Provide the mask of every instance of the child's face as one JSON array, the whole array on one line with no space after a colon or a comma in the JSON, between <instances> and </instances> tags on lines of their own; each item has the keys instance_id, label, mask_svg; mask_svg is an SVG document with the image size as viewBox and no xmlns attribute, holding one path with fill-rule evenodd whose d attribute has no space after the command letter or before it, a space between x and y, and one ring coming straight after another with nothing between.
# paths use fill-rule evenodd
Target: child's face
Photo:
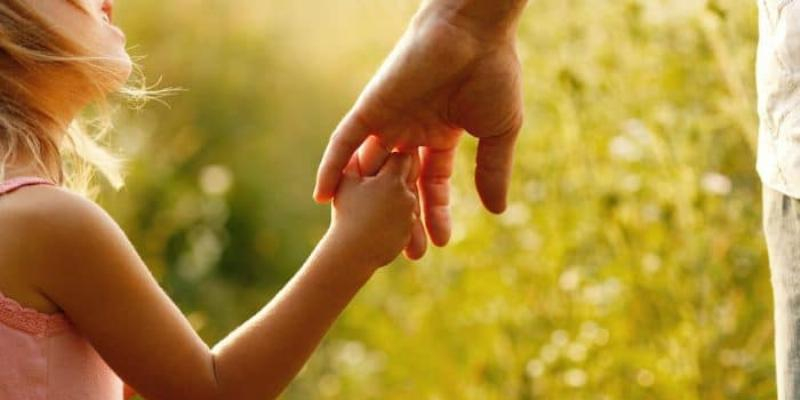
<instances>
[{"instance_id":1,"label":"child's face","mask_svg":"<svg viewBox=\"0 0 800 400\"><path fill-rule=\"evenodd\" d=\"M55 29L59 34L72 41L80 44L90 52L89 57L100 57L109 61L109 66L114 69L115 75L119 74L123 84L130 74L132 67L131 60L125 49L125 37L122 31L112 23L114 0L26 0L32 8L45 18Z\"/></svg>"}]
</instances>

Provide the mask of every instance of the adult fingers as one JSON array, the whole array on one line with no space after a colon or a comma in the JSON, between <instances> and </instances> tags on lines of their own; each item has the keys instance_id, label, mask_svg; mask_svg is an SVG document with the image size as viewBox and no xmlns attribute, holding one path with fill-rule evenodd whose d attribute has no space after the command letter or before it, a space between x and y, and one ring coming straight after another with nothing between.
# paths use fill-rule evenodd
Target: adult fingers
<instances>
[{"instance_id":1,"label":"adult fingers","mask_svg":"<svg viewBox=\"0 0 800 400\"><path fill-rule=\"evenodd\" d=\"M493 213L502 213L507 208L507 194L510 181L513 162L513 154L517 136L516 132L504 135L480 139L476 163L475 181L478 192L485 207Z\"/></svg>"},{"instance_id":2,"label":"adult fingers","mask_svg":"<svg viewBox=\"0 0 800 400\"><path fill-rule=\"evenodd\" d=\"M420 161L419 152L415 151L412 155L412 168L406 179L407 186L414 194L417 200L416 206L414 212L414 219L409 242L405 249L405 256L411 260L417 260L423 257L427 250L427 238L421 217L421 208L417 183L420 173Z\"/></svg>"},{"instance_id":3,"label":"adult fingers","mask_svg":"<svg viewBox=\"0 0 800 400\"><path fill-rule=\"evenodd\" d=\"M447 244L450 238L451 232L450 201L450 180L452 173L455 147L443 150L437 150L426 148L421 148L421 169L419 183L423 208L423 214L426 229L431 240L436 246L443 246Z\"/></svg>"},{"instance_id":4,"label":"adult fingers","mask_svg":"<svg viewBox=\"0 0 800 400\"><path fill-rule=\"evenodd\" d=\"M417 183L419 179L421 171L421 161L420 154L418 149L414 149L413 152L409 153L411 160L411 167L408 174L405 176L407 186L414 194L418 194L418 190ZM419 212L419 209L416 210Z\"/></svg>"},{"instance_id":5,"label":"adult fingers","mask_svg":"<svg viewBox=\"0 0 800 400\"><path fill-rule=\"evenodd\" d=\"M322 159L318 170L314 196L315 200L319 202L329 201L334 194L341 178L343 170L353 155L369 134L369 128L352 110L340 123L331 137Z\"/></svg>"},{"instance_id":6,"label":"adult fingers","mask_svg":"<svg viewBox=\"0 0 800 400\"><path fill-rule=\"evenodd\" d=\"M415 218L412 227L411 236L409 242L404 251L405 256L410 260L418 260L423 257L427 250L427 240L424 227L420 218Z\"/></svg>"}]
</instances>

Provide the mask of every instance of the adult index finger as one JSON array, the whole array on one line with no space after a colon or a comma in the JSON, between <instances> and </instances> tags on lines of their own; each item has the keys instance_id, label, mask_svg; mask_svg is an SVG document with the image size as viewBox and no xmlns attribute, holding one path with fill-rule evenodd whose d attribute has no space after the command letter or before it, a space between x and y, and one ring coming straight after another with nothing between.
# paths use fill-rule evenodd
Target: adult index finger
<instances>
[{"instance_id":1,"label":"adult index finger","mask_svg":"<svg viewBox=\"0 0 800 400\"><path fill-rule=\"evenodd\" d=\"M369 127L359 118L357 113L351 111L340 123L332 135L319 166L314 194L315 200L320 203L329 201L334 195L342 175L342 171L347 165L353 155L369 135Z\"/></svg>"}]
</instances>

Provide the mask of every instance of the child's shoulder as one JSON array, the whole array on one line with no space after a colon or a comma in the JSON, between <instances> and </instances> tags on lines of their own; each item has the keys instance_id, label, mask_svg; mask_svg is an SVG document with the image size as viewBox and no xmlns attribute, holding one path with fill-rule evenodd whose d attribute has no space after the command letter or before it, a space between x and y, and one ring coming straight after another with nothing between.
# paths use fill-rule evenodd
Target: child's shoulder
<instances>
[{"instance_id":1,"label":"child's shoulder","mask_svg":"<svg viewBox=\"0 0 800 400\"><path fill-rule=\"evenodd\" d=\"M37 289L43 276L63 273L62 267L67 267L73 271L75 266L79 264L78 255L69 250L78 247L81 241L90 240L94 236L101 234L98 228L107 217L104 211L92 201L77 194L58 187L41 185L24 187L9 194L0 196L0 290L25 306L49 313L57 311L58 307Z\"/></svg>"},{"instance_id":2,"label":"child's shoulder","mask_svg":"<svg viewBox=\"0 0 800 400\"><path fill-rule=\"evenodd\" d=\"M0 227L12 229L17 235L28 233L58 233L62 230L71 231L93 221L108 218L107 214L101 207L91 200L67 189L55 186L43 185L36 185L22 188L10 194L0 196Z\"/></svg>"},{"instance_id":3,"label":"child's shoulder","mask_svg":"<svg viewBox=\"0 0 800 400\"><path fill-rule=\"evenodd\" d=\"M87 198L63 188L54 186L39 185L22 188L8 195L0 196L0 252L15 253L32 261L46 261L50 258L62 257L71 253L67 250L100 235L111 226L115 226L113 220L99 205Z\"/></svg>"}]
</instances>

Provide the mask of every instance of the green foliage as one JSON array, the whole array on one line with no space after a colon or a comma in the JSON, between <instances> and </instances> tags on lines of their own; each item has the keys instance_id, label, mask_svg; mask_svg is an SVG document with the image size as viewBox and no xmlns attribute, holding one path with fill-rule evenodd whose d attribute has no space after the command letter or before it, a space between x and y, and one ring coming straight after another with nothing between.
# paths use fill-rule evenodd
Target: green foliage
<instances>
[{"instance_id":1,"label":"green foliage","mask_svg":"<svg viewBox=\"0 0 800 400\"><path fill-rule=\"evenodd\" d=\"M757 32L755 4L739 1L539 0L531 2L520 30L527 102L527 125L520 141L509 211L499 218L483 212L471 182L474 142L465 143L459 155L453 206L455 230L451 246L432 250L424 261L414 264L401 261L379 273L353 303L284 397L288 399L733 399L774 398L771 304L767 259L760 229L760 184L754 172L755 113L752 69ZM188 89L163 106L121 116L118 143L133 155L128 187L120 193L105 192L102 200L120 221L160 281L210 346L264 305L298 267L326 227L328 211L311 201L315 169L328 135L401 32L417 1L269 1L216 0L203 2L143 0L119 3L119 16L152 81L163 76L163 85Z\"/></svg>"}]
</instances>

